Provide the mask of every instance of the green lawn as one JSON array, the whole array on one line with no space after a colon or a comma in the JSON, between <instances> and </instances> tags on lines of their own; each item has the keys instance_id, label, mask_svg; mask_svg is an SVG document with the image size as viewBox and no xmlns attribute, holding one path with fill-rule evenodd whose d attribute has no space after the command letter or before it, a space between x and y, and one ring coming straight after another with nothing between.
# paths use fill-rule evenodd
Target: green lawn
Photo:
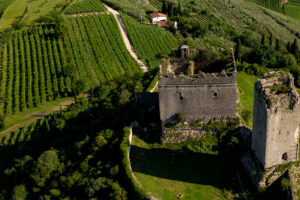
<instances>
[{"instance_id":1,"label":"green lawn","mask_svg":"<svg viewBox=\"0 0 300 200\"><path fill-rule=\"evenodd\" d=\"M4 29L8 28L15 22L13 21L20 20L22 17L22 22L27 25L31 24L32 22L42 16L47 14L53 10L54 10L57 5L66 2L66 0L33 0L35 1L29 0L15 0L4 12L2 17L0 19L0 31ZM24 11L27 9L27 12Z\"/></svg>"},{"instance_id":2,"label":"green lawn","mask_svg":"<svg viewBox=\"0 0 300 200\"><path fill-rule=\"evenodd\" d=\"M253 107L254 91L254 85L255 83L258 79L259 78L253 75L249 75L243 72L238 72L237 75L237 81L238 87L240 94L240 102L238 105L238 112L241 113L243 109L246 109L250 111L251 113L250 121L249 119L247 123L247 124L249 128L252 128Z\"/></svg>"},{"instance_id":3,"label":"green lawn","mask_svg":"<svg viewBox=\"0 0 300 200\"><path fill-rule=\"evenodd\" d=\"M134 135L133 138L133 145L131 151L131 162L133 171L135 175L141 183L145 190L150 193L156 198L164 200L175 200L177 194L184 194L183 200L206 200L233 199L233 195L226 189L232 178L229 174L232 174L232 166L230 166L230 161L217 156L205 154L188 152L180 150L173 150L163 147L163 145L156 144L154 148L150 148L143 140Z\"/></svg>"}]
</instances>

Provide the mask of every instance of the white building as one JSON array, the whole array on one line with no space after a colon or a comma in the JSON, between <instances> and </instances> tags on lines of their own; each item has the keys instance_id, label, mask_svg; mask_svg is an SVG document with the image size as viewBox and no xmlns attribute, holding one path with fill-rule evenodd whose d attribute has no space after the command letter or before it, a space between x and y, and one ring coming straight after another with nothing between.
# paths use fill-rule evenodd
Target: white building
<instances>
[{"instance_id":1,"label":"white building","mask_svg":"<svg viewBox=\"0 0 300 200\"><path fill-rule=\"evenodd\" d=\"M162 21L167 21L167 15L166 15L162 13L152 13L148 15L148 17L151 21L154 25L155 24Z\"/></svg>"}]
</instances>

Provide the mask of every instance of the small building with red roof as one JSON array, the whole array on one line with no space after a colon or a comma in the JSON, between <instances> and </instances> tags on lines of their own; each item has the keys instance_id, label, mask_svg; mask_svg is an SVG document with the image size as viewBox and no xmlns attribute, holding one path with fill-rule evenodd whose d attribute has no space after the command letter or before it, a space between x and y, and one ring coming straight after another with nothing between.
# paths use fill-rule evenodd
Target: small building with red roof
<instances>
[{"instance_id":1,"label":"small building with red roof","mask_svg":"<svg viewBox=\"0 0 300 200\"><path fill-rule=\"evenodd\" d=\"M148 15L148 17L151 21L153 24L157 24L159 22L163 21L167 21L167 15L162 13L152 13Z\"/></svg>"}]
</instances>

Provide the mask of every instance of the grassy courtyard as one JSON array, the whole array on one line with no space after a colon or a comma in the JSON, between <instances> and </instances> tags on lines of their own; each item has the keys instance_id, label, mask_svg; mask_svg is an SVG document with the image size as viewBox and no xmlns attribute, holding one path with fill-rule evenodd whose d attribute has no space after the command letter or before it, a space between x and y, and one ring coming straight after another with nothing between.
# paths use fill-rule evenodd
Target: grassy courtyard
<instances>
[{"instance_id":1,"label":"grassy courtyard","mask_svg":"<svg viewBox=\"0 0 300 200\"><path fill-rule=\"evenodd\" d=\"M240 101L240 102L238 105L238 111L240 115L243 109L245 109L249 110L251 114L250 115L249 120L246 122L248 127L251 128L252 128L253 109L254 91L254 85L258 78L257 76L247 74L243 72L238 72L237 75L237 81L240 97L239 95Z\"/></svg>"},{"instance_id":2,"label":"grassy courtyard","mask_svg":"<svg viewBox=\"0 0 300 200\"><path fill-rule=\"evenodd\" d=\"M170 145L170 147L160 144L148 144L137 136L133 135L133 144L130 157L133 171L138 180L140 181L144 189L152 194L156 198L166 200L176 200L178 194L182 194L184 200L213 200L233 199L241 195L239 193L240 188L239 177L237 168L234 166L232 161L224 156L196 153L180 148L177 149Z\"/></svg>"}]
</instances>

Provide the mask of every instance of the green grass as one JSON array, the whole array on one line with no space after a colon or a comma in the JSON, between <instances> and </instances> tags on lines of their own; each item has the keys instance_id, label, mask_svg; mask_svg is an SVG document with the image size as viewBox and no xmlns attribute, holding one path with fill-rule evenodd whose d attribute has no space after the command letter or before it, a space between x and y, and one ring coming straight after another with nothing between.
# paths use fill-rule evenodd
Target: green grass
<instances>
[{"instance_id":1,"label":"green grass","mask_svg":"<svg viewBox=\"0 0 300 200\"><path fill-rule=\"evenodd\" d=\"M25 23L24 24L28 25L32 24L33 21L47 14L55 9L57 5L66 2L66 0L33 0L35 1L29 0L15 0L4 12L2 17L0 19L0 31L4 29L8 28L17 20L23 20L21 21ZM25 13L26 8L27 12Z\"/></svg>"},{"instance_id":2,"label":"green grass","mask_svg":"<svg viewBox=\"0 0 300 200\"><path fill-rule=\"evenodd\" d=\"M248 127L251 128L252 128L253 109L254 89L254 84L258 79L258 77L251 75L249 75L243 72L238 72L237 75L237 82L240 94L240 102L238 106L238 112L241 113L243 109L246 109L250 111L251 113L250 121L246 122Z\"/></svg>"},{"instance_id":3,"label":"green grass","mask_svg":"<svg viewBox=\"0 0 300 200\"><path fill-rule=\"evenodd\" d=\"M133 144L130 157L133 171L138 180L140 181L144 189L151 193L156 198L166 200L175 200L177 194L184 194L183 200L205 200L232 199L231 193L224 188L228 177L226 176L232 172L227 171L227 175L225 175L226 168L231 170L229 161L220 157L212 155L188 152L183 152L179 150L171 150L162 145L156 144L154 148L150 148L151 146L136 136L134 134L133 139Z\"/></svg>"}]
</instances>

